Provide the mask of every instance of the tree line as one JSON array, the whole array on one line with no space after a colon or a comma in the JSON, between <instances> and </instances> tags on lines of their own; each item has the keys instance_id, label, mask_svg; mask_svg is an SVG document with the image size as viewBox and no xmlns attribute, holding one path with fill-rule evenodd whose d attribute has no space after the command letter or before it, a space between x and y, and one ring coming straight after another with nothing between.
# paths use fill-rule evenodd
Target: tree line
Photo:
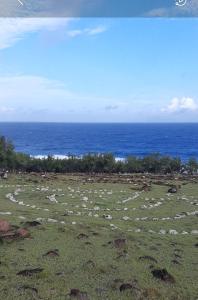
<instances>
[{"instance_id":1,"label":"tree line","mask_svg":"<svg viewBox=\"0 0 198 300\"><path fill-rule=\"evenodd\" d=\"M7 170L10 171L35 172L45 172L68 173L82 172L83 173L152 173L161 174L180 173L185 172L191 174L197 173L198 167L198 161L194 158L190 158L186 163L182 162L180 158L177 157L163 156L158 153L151 154L144 157L129 156L124 160L116 160L114 156L110 153L100 154L87 154L80 158L75 156L69 156L68 158L62 159L54 158L50 155L44 159L34 158L29 155L15 151L13 144L4 137L0 137L0 170L3 171Z\"/></svg>"}]
</instances>

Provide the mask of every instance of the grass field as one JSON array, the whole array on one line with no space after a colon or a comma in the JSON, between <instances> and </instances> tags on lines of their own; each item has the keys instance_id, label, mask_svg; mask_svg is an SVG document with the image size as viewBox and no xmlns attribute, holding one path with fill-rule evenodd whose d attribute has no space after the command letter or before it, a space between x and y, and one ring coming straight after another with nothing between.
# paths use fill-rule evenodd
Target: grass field
<instances>
[{"instance_id":1,"label":"grass field","mask_svg":"<svg viewBox=\"0 0 198 300\"><path fill-rule=\"evenodd\" d=\"M13 226L27 228L31 236L27 238L19 238L5 237L0 232L0 299L20 299L24 300L39 299L55 299L59 300L68 299L94 300L151 299L198 299L198 224L197 220L198 208L198 179L142 176L110 176L106 178L102 176L94 177L75 175L49 175L43 176L35 174L29 175L10 175L7 180L0 180L0 219L9 221ZM177 194L166 193L172 184L176 184L179 188ZM37 221L41 225L35 226L29 221Z\"/></svg>"}]
</instances>

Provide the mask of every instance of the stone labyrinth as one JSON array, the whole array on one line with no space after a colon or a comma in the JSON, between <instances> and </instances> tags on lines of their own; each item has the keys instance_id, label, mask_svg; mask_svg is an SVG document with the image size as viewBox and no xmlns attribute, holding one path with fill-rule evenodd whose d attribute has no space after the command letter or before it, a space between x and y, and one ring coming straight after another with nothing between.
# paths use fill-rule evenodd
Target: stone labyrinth
<instances>
[{"instance_id":1,"label":"stone labyrinth","mask_svg":"<svg viewBox=\"0 0 198 300\"><path fill-rule=\"evenodd\" d=\"M47 223L76 226L93 222L105 230L123 230L131 232L161 235L198 235L198 229L196 226L198 200L195 195L186 195L182 190L176 194L170 194L165 191L158 196L153 192L149 192L129 190L129 187L121 186L115 188L101 188L96 185L82 186L75 186L69 185L62 188L53 189L53 187L37 185L1 185L0 188L6 191L4 200L6 204L1 206L0 215L5 216L23 221L32 219L45 224ZM190 219L193 227L189 226Z\"/></svg>"}]
</instances>

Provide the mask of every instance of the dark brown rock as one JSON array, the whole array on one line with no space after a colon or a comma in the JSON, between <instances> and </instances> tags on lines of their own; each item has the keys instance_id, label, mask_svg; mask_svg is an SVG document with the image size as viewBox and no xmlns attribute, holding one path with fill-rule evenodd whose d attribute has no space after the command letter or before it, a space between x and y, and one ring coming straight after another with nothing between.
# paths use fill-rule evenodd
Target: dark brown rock
<instances>
[{"instance_id":1,"label":"dark brown rock","mask_svg":"<svg viewBox=\"0 0 198 300\"><path fill-rule=\"evenodd\" d=\"M83 233L80 233L77 238L80 239L87 239L88 237L89 236Z\"/></svg>"},{"instance_id":2,"label":"dark brown rock","mask_svg":"<svg viewBox=\"0 0 198 300\"><path fill-rule=\"evenodd\" d=\"M57 249L53 249L55 250L50 250L43 255L44 256L51 257L55 257L59 256L59 250Z\"/></svg>"},{"instance_id":3,"label":"dark brown rock","mask_svg":"<svg viewBox=\"0 0 198 300\"><path fill-rule=\"evenodd\" d=\"M37 221L28 221L23 224L27 227L35 227L41 225L41 223Z\"/></svg>"},{"instance_id":4,"label":"dark brown rock","mask_svg":"<svg viewBox=\"0 0 198 300\"><path fill-rule=\"evenodd\" d=\"M26 269L21 271L16 274L20 276L25 276L30 277L34 275L35 274L41 273L43 270L42 268L37 268L33 269Z\"/></svg>"},{"instance_id":5,"label":"dark brown rock","mask_svg":"<svg viewBox=\"0 0 198 300\"><path fill-rule=\"evenodd\" d=\"M121 238L119 239L115 239L114 242L113 241L115 247L120 249L121 248L126 247L126 243L127 243L126 239Z\"/></svg>"},{"instance_id":6,"label":"dark brown rock","mask_svg":"<svg viewBox=\"0 0 198 300\"><path fill-rule=\"evenodd\" d=\"M166 269L155 269L151 271L154 277L168 283L175 283L175 280L173 276L168 273Z\"/></svg>"},{"instance_id":7,"label":"dark brown rock","mask_svg":"<svg viewBox=\"0 0 198 300\"><path fill-rule=\"evenodd\" d=\"M86 292L82 292L78 289L71 289L70 292L70 297L75 298L79 300L87 300L89 299L87 294Z\"/></svg>"},{"instance_id":8,"label":"dark brown rock","mask_svg":"<svg viewBox=\"0 0 198 300\"><path fill-rule=\"evenodd\" d=\"M150 256L146 256L148 255L139 257L139 260L142 261L148 260L148 261L152 262L157 263L157 260L154 258Z\"/></svg>"},{"instance_id":9,"label":"dark brown rock","mask_svg":"<svg viewBox=\"0 0 198 300\"><path fill-rule=\"evenodd\" d=\"M125 283L121 285L119 289L120 289L120 292L122 292L126 290L131 290L133 288L131 284L129 283Z\"/></svg>"}]
</instances>

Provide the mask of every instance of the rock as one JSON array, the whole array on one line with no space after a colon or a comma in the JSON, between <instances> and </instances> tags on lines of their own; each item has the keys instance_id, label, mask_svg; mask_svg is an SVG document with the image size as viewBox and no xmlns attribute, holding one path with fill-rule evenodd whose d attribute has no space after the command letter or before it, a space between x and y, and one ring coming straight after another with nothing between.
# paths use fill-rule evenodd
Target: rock
<instances>
[{"instance_id":1,"label":"rock","mask_svg":"<svg viewBox=\"0 0 198 300\"><path fill-rule=\"evenodd\" d=\"M23 228L18 228L20 229L17 229L16 233L20 236L18 237L26 238L30 237L30 232L28 230Z\"/></svg>"},{"instance_id":2,"label":"rock","mask_svg":"<svg viewBox=\"0 0 198 300\"><path fill-rule=\"evenodd\" d=\"M177 191L177 187L171 187L168 191L168 193L177 193L178 189Z\"/></svg>"},{"instance_id":3,"label":"rock","mask_svg":"<svg viewBox=\"0 0 198 300\"><path fill-rule=\"evenodd\" d=\"M147 192L151 191L152 189L151 185L150 185L146 183L142 186L141 190Z\"/></svg>"},{"instance_id":4,"label":"rock","mask_svg":"<svg viewBox=\"0 0 198 300\"><path fill-rule=\"evenodd\" d=\"M23 285L25 286L21 286L17 289L20 291L20 290L24 291L25 290L29 290L37 294L38 294L38 290L36 288L28 286L29 285Z\"/></svg>"},{"instance_id":5,"label":"rock","mask_svg":"<svg viewBox=\"0 0 198 300\"><path fill-rule=\"evenodd\" d=\"M169 234L175 235L179 233L175 230L169 230Z\"/></svg>"},{"instance_id":6,"label":"rock","mask_svg":"<svg viewBox=\"0 0 198 300\"><path fill-rule=\"evenodd\" d=\"M79 300L88 300L88 297L86 292L82 292L78 289L71 289L70 292L70 297L75 298Z\"/></svg>"},{"instance_id":7,"label":"rock","mask_svg":"<svg viewBox=\"0 0 198 300\"><path fill-rule=\"evenodd\" d=\"M139 257L139 260L143 261L141 260L147 260L152 262L157 263L157 260L154 258L150 256L143 256Z\"/></svg>"},{"instance_id":8,"label":"rock","mask_svg":"<svg viewBox=\"0 0 198 300\"><path fill-rule=\"evenodd\" d=\"M110 215L103 215L103 218L107 220L112 220L112 216Z\"/></svg>"},{"instance_id":9,"label":"rock","mask_svg":"<svg viewBox=\"0 0 198 300\"><path fill-rule=\"evenodd\" d=\"M198 234L198 230L193 230L192 229L191 234Z\"/></svg>"},{"instance_id":10,"label":"rock","mask_svg":"<svg viewBox=\"0 0 198 300\"><path fill-rule=\"evenodd\" d=\"M20 276L25 276L30 277L34 275L35 274L37 274L43 271L43 269L41 268L37 268L33 269L26 269L21 271L16 274Z\"/></svg>"},{"instance_id":11,"label":"rock","mask_svg":"<svg viewBox=\"0 0 198 300\"><path fill-rule=\"evenodd\" d=\"M175 283L175 280L173 276L168 273L166 269L155 269L151 271L154 277L159 279L165 282L170 283Z\"/></svg>"},{"instance_id":12,"label":"rock","mask_svg":"<svg viewBox=\"0 0 198 300\"><path fill-rule=\"evenodd\" d=\"M57 249L53 249L55 250L51 250L45 253L43 256L54 257L60 256L59 255L59 250Z\"/></svg>"},{"instance_id":13,"label":"rock","mask_svg":"<svg viewBox=\"0 0 198 300\"><path fill-rule=\"evenodd\" d=\"M120 249L121 248L125 247L127 242L126 239L119 238L121 239L115 239L114 242L113 241L115 247Z\"/></svg>"},{"instance_id":14,"label":"rock","mask_svg":"<svg viewBox=\"0 0 198 300\"><path fill-rule=\"evenodd\" d=\"M3 171L0 175L1 178L4 179L8 179L8 171L4 172Z\"/></svg>"},{"instance_id":15,"label":"rock","mask_svg":"<svg viewBox=\"0 0 198 300\"><path fill-rule=\"evenodd\" d=\"M9 231L11 227L9 222L5 220L0 220L0 232L5 233Z\"/></svg>"},{"instance_id":16,"label":"rock","mask_svg":"<svg viewBox=\"0 0 198 300\"><path fill-rule=\"evenodd\" d=\"M40 225L42 224L38 221L28 221L23 224L27 227L35 227Z\"/></svg>"},{"instance_id":17,"label":"rock","mask_svg":"<svg viewBox=\"0 0 198 300\"><path fill-rule=\"evenodd\" d=\"M176 260L175 260L170 261L174 264L180 265L180 262Z\"/></svg>"},{"instance_id":18,"label":"rock","mask_svg":"<svg viewBox=\"0 0 198 300\"><path fill-rule=\"evenodd\" d=\"M125 215L122 219L125 221L131 220L130 219L130 217L126 216Z\"/></svg>"},{"instance_id":19,"label":"rock","mask_svg":"<svg viewBox=\"0 0 198 300\"><path fill-rule=\"evenodd\" d=\"M121 285L119 289L120 289L120 292L122 292L126 290L131 290L133 288L132 285L128 283L125 283Z\"/></svg>"},{"instance_id":20,"label":"rock","mask_svg":"<svg viewBox=\"0 0 198 300\"><path fill-rule=\"evenodd\" d=\"M80 239L87 239L88 237L89 236L83 233L80 233L77 238Z\"/></svg>"}]
</instances>

